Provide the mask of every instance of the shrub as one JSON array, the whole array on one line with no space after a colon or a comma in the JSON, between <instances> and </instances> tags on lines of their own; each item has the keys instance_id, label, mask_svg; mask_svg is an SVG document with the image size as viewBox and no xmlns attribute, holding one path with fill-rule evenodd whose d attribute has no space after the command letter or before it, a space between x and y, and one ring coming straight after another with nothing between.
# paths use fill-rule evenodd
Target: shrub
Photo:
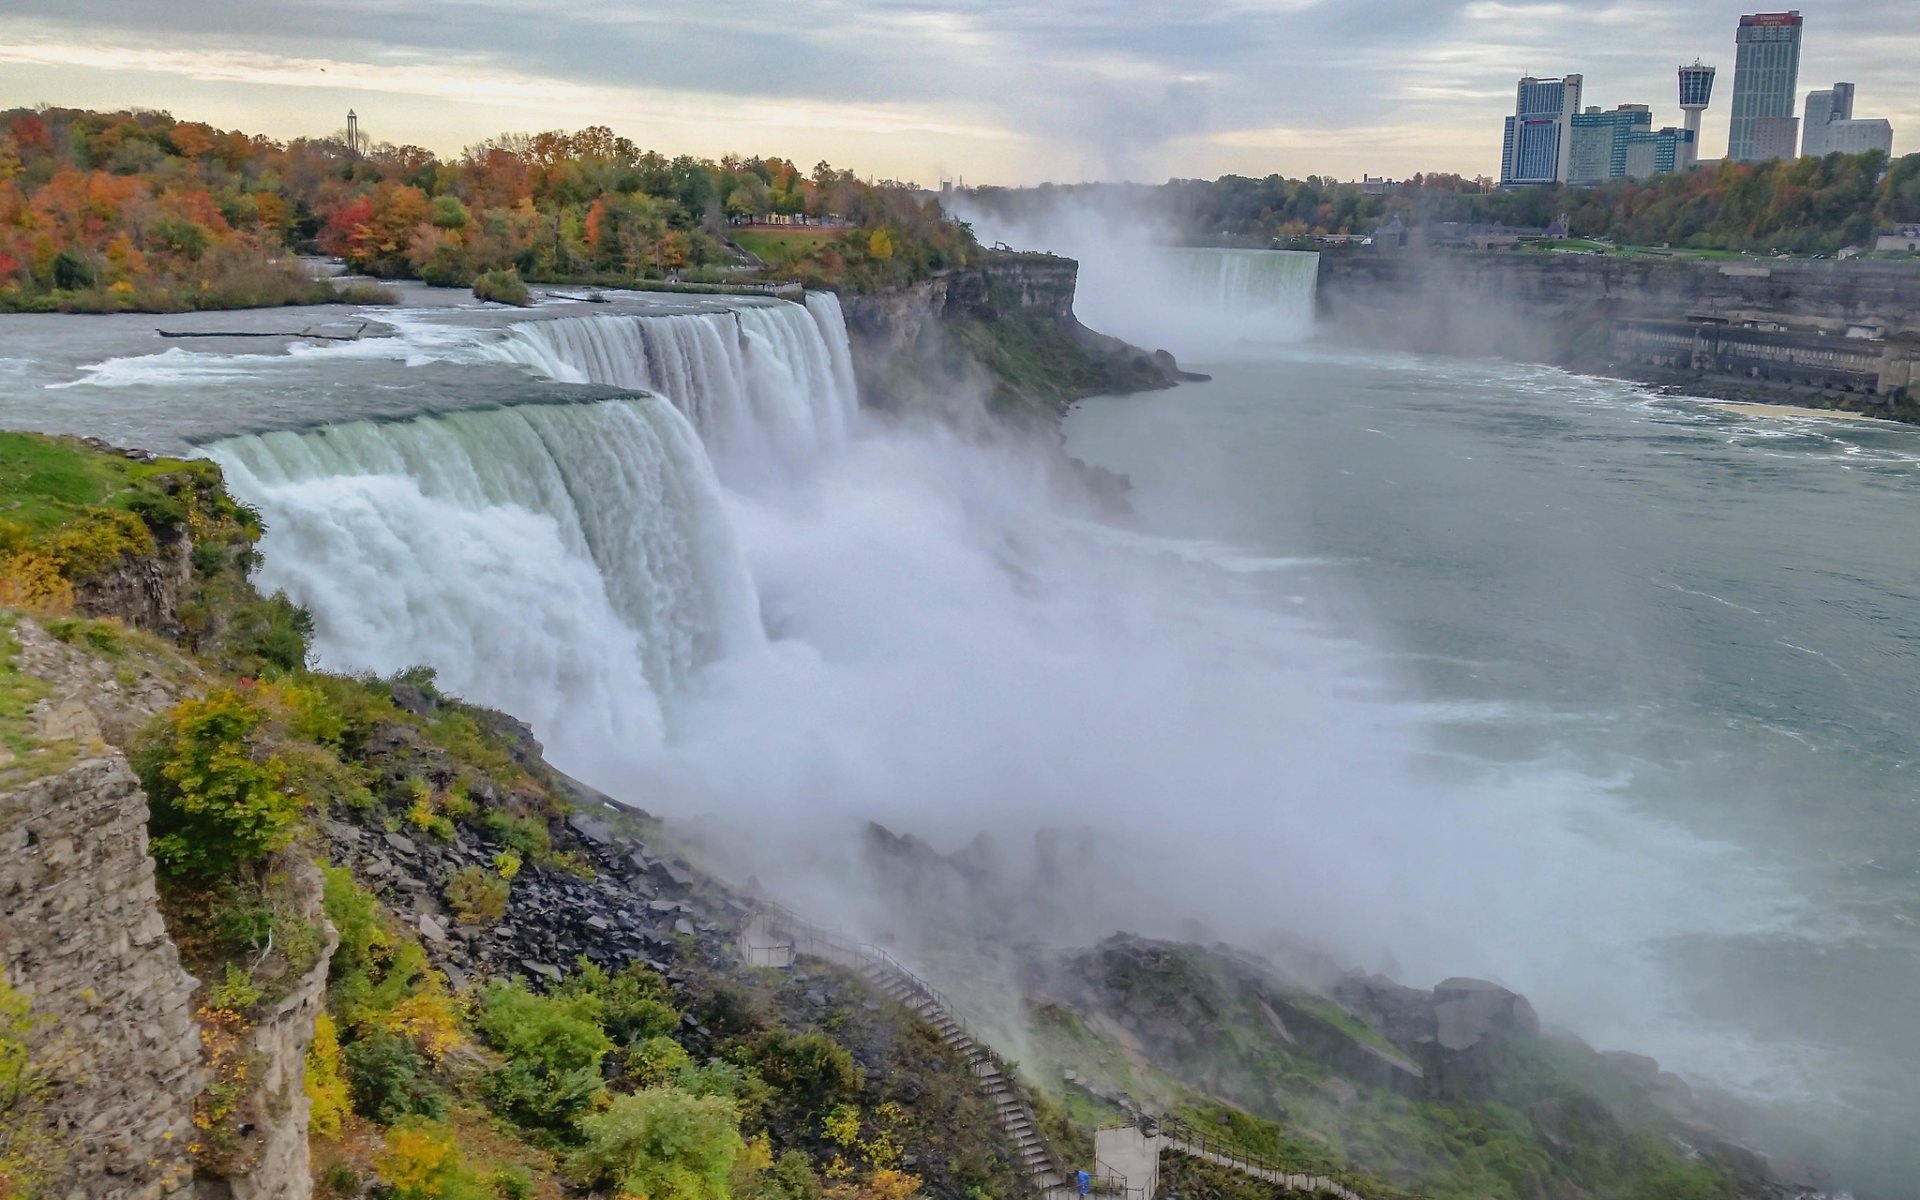
<instances>
[{"instance_id":1,"label":"shrub","mask_svg":"<svg viewBox=\"0 0 1920 1200\"><path fill-rule=\"evenodd\" d=\"M31 1197L59 1174L61 1148L45 1122L46 1095L50 1080L44 1066L33 1059L27 1039L37 1023L27 999L0 977L0 1196Z\"/></svg>"},{"instance_id":2,"label":"shrub","mask_svg":"<svg viewBox=\"0 0 1920 1200\"><path fill-rule=\"evenodd\" d=\"M489 1043L508 1057L508 1064L488 1077L488 1091L499 1110L520 1123L539 1128L564 1129L589 1106L602 1090L601 1066L612 1045L596 1021L597 1007L592 998L577 996L538 996L516 983L495 983L483 995L477 1024Z\"/></svg>"},{"instance_id":3,"label":"shrub","mask_svg":"<svg viewBox=\"0 0 1920 1200\"><path fill-rule=\"evenodd\" d=\"M209 1007L236 1013L243 1013L259 1001L262 994L261 989L254 984L246 968L236 963L227 963L225 968L223 980L209 988L208 1001Z\"/></svg>"},{"instance_id":4,"label":"shrub","mask_svg":"<svg viewBox=\"0 0 1920 1200\"><path fill-rule=\"evenodd\" d=\"M301 800L287 788L285 763L255 744L255 735L265 719L264 711L230 687L174 706L144 737L132 760L151 803L152 853L164 870L176 875L206 877L227 874L291 843Z\"/></svg>"},{"instance_id":5,"label":"shrub","mask_svg":"<svg viewBox=\"0 0 1920 1200\"><path fill-rule=\"evenodd\" d=\"M373 1166L387 1186L392 1200L486 1200L491 1192L461 1160L453 1130L443 1125L415 1120L406 1122L388 1131L381 1150L374 1155Z\"/></svg>"},{"instance_id":6,"label":"shrub","mask_svg":"<svg viewBox=\"0 0 1920 1200\"><path fill-rule=\"evenodd\" d=\"M314 626L311 614L288 598L284 592L276 592L265 600L242 606L233 613L224 640L226 651L242 662L256 661L265 666L289 672L301 670L306 666Z\"/></svg>"},{"instance_id":7,"label":"shrub","mask_svg":"<svg viewBox=\"0 0 1920 1200\"><path fill-rule=\"evenodd\" d=\"M506 880L480 867L468 866L456 871L445 886L446 899L460 920L469 923L498 920L504 915L511 887Z\"/></svg>"},{"instance_id":8,"label":"shrub","mask_svg":"<svg viewBox=\"0 0 1920 1200\"><path fill-rule=\"evenodd\" d=\"M314 1037L305 1056L305 1091L310 1101L310 1129L314 1136L330 1139L340 1134L345 1116L352 1108L352 1095L343 1071L343 1061L335 1022L329 1014L322 1012L316 1017Z\"/></svg>"},{"instance_id":9,"label":"shrub","mask_svg":"<svg viewBox=\"0 0 1920 1200\"><path fill-rule=\"evenodd\" d=\"M672 1039L663 1036L650 1038L631 1044L622 1056L622 1062L627 1072L640 1087L650 1087L676 1083L684 1071L693 1069L694 1064L684 1047Z\"/></svg>"},{"instance_id":10,"label":"shrub","mask_svg":"<svg viewBox=\"0 0 1920 1200\"><path fill-rule=\"evenodd\" d=\"M446 1114L446 1100L427 1074L427 1065L419 1050L407 1039L382 1031L376 1031L347 1047L343 1054L354 1111L381 1124L391 1124L407 1115L442 1119Z\"/></svg>"},{"instance_id":11,"label":"shrub","mask_svg":"<svg viewBox=\"0 0 1920 1200\"><path fill-rule=\"evenodd\" d=\"M551 855L551 836L545 823L535 818L515 816L498 810L490 810L484 818L486 831L498 842L536 861L543 860Z\"/></svg>"},{"instance_id":12,"label":"shrub","mask_svg":"<svg viewBox=\"0 0 1920 1200\"><path fill-rule=\"evenodd\" d=\"M557 995L591 998L597 1021L616 1043L627 1045L643 1040L671 1034L681 1026L681 1013L669 1001L666 983L651 970L637 963L611 975L583 957L577 968L556 990Z\"/></svg>"},{"instance_id":13,"label":"shrub","mask_svg":"<svg viewBox=\"0 0 1920 1200\"><path fill-rule=\"evenodd\" d=\"M622 1193L657 1200L728 1200L731 1170L744 1148L732 1102L720 1097L698 1097L672 1088L651 1088L615 1099L608 1109L581 1122L587 1144L569 1159L569 1168L582 1183L591 1187L612 1187Z\"/></svg>"},{"instance_id":14,"label":"shrub","mask_svg":"<svg viewBox=\"0 0 1920 1200\"><path fill-rule=\"evenodd\" d=\"M332 300L337 303L366 306L398 304L398 294L390 287L367 280L350 280L332 284Z\"/></svg>"},{"instance_id":15,"label":"shrub","mask_svg":"<svg viewBox=\"0 0 1920 1200\"><path fill-rule=\"evenodd\" d=\"M762 1078L806 1117L822 1117L837 1106L856 1101L864 1082L863 1072L854 1063L850 1053L816 1030L797 1035L778 1030L768 1031L734 1058L756 1069Z\"/></svg>"},{"instance_id":16,"label":"shrub","mask_svg":"<svg viewBox=\"0 0 1920 1200\"><path fill-rule=\"evenodd\" d=\"M502 270L494 270L483 273L473 281L473 294L480 300L525 307L531 305L531 295L515 269L509 268Z\"/></svg>"}]
</instances>

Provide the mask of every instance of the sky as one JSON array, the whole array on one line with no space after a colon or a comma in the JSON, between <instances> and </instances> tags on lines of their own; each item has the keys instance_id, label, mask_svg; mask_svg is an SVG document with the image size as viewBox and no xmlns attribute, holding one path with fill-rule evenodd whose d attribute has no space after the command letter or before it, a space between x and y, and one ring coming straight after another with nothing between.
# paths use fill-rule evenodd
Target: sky
<instances>
[{"instance_id":1,"label":"sky","mask_svg":"<svg viewBox=\"0 0 1920 1200\"><path fill-rule=\"evenodd\" d=\"M1674 68L1697 57L1721 67L1714 106L1707 114L1702 157L1724 154L1733 80L1733 28L1751 0L1588 0L1579 4L1496 0L790 0L783 4L693 0L6 0L0 15L0 108L41 103L88 108L145 107L278 138L335 133L351 106L373 140L420 144L446 154L495 134L602 124L662 153L782 155L808 168L821 158L871 178L1008 184L1243 175L1497 174L1501 125L1520 75L1584 74L1587 105L1652 104L1656 124L1679 124ZM1856 114L1892 120L1897 154L1920 148L1920 32L1912 0L1810 0L1799 91L1856 82Z\"/></svg>"}]
</instances>

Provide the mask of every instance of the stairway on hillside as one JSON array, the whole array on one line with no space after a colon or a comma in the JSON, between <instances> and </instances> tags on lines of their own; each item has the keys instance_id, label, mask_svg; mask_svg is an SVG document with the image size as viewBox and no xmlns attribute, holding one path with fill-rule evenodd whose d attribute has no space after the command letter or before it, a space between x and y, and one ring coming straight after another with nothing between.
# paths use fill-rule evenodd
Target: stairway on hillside
<instances>
[{"instance_id":1,"label":"stairway on hillside","mask_svg":"<svg viewBox=\"0 0 1920 1200\"><path fill-rule=\"evenodd\" d=\"M749 965L786 968L801 956L815 957L855 971L877 990L907 1007L933 1026L944 1041L967 1061L982 1091L995 1107L997 1122L1013 1144L1029 1184L1043 1200L1064 1200L1078 1195L1077 1172L1059 1161L1040 1134L1033 1110L992 1049L971 1033L946 998L884 950L805 920L783 908L769 905L753 913L742 929L739 948ZM1112 1126L1097 1131L1091 1186L1102 1195L1132 1200L1151 1200L1157 1187L1159 1155L1170 1150L1303 1194L1333 1196L1340 1200L1369 1200L1336 1180L1292 1172L1244 1155L1175 1118ZM1111 1166L1117 1162L1132 1168L1124 1174Z\"/></svg>"},{"instance_id":2,"label":"stairway on hillside","mask_svg":"<svg viewBox=\"0 0 1920 1200\"><path fill-rule=\"evenodd\" d=\"M990 1047L974 1037L946 998L882 949L806 921L780 907L766 907L751 915L741 933L741 951L749 965L787 967L800 955L815 957L858 972L879 992L904 1005L934 1027L945 1043L965 1058L983 1094L994 1105L997 1123L1015 1147L1020 1167L1033 1190L1046 1200L1061 1200L1076 1193L1075 1173L1057 1160L1039 1131L1033 1110Z\"/></svg>"}]
</instances>

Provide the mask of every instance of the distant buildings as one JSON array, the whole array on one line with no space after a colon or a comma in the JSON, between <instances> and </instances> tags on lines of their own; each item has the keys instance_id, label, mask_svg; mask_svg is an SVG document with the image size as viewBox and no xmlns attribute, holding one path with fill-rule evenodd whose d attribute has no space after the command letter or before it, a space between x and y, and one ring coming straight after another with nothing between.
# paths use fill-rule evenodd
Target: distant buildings
<instances>
[{"instance_id":1,"label":"distant buildings","mask_svg":"<svg viewBox=\"0 0 1920 1200\"><path fill-rule=\"evenodd\" d=\"M1702 116L1713 98L1717 69L1698 61L1677 70L1683 126L1655 128L1652 110L1645 104L1623 104L1611 109L1580 107L1584 78L1576 74L1557 79L1523 78L1517 87L1514 115L1505 119L1500 186L1560 185L1587 186L1623 178L1639 179L1667 172L1693 170L1699 163ZM1736 35L1736 64L1728 159L1744 163L1877 150L1891 156L1893 132L1887 120L1854 118L1855 85L1845 82L1807 95L1803 117L1794 113L1804 22L1799 10L1741 16Z\"/></svg>"},{"instance_id":2,"label":"distant buildings","mask_svg":"<svg viewBox=\"0 0 1920 1200\"><path fill-rule=\"evenodd\" d=\"M1892 155L1892 126L1884 119L1854 119L1853 112L1855 85L1843 82L1830 89L1810 92L1805 102L1801 155L1820 158L1832 153L1854 154L1876 149Z\"/></svg>"},{"instance_id":3,"label":"distant buildings","mask_svg":"<svg viewBox=\"0 0 1920 1200\"><path fill-rule=\"evenodd\" d=\"M1567 181L1573 148L1572 121L1580 108L1584 77L1576 74L1557 79L1522 78L1517 87L1515 114L1506 118L1501 173L1501 185L1555 184Z\"/></svg>"},{"instance_id":4,"label":"distant buildings","mask_svg":"<svg viewBox=\"0 0 1920 1200\"><path fill-rule=\"evenodd\" d=\"M1729 159L1742 162L1764 161L1777 157L1794 158L1798 148L1797 120L1794 116L1803 25L1799 10L1741 16L1736 38L1736 60Z\"/></svg>"},{"instance_id":5,"label":"distant buildings","mask_svg":"<svg viewBox=\"0 0 1920 1200\"><path fill-rule=\"evenodd\" d=\"M1697 164L1703 112L1709 107L1717 72L1715 67L1704 65L1697 58L1693 65L1679 67L1679 97L1684 116L1684 128L1691 135L1686 157L1676 165L1676 169L1690 169Z\"/></svg>"},{"instance_id":6,"label":"distant buildings","mask_svg":"<svg viewBox=\"0 0 1920 1200\"><path fill-rule=\"evenodd\" d=\"M1609 179L1627 177L1630 140L1636 132L1651 132L1652 116L1649 106L1640 104L1626 104L1612 110L1591 107L1573 117L1571 123L1573 141L1567 183L1578 186L1598 184Z\"/></svg>"}]
</instances>

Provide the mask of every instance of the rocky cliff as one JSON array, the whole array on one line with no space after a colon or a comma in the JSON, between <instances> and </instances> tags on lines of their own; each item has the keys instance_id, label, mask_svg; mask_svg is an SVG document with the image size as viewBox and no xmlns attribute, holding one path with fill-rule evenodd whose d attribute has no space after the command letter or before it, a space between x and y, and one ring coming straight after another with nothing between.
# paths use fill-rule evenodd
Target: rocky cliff
<instances>
[{"instance_id":1,"label":"rocky cliff","mask_svg":"<svg viewBox=\"0 0 1920 1200\"><path fill-rule=\"evenodd\" d=\"M1153 354L1085 328L1072 313L1079 264L1050 254L988 253L979 265L942 273L902 289L842 297L857 375L866 404L891 411L912 409L955 412L955 402L968 396L984 397L993 412L1019 422L1051 423L1071 400L1091 395L1129 392L1169 386L1181 376L1169 356Z\"/></svg>"},{"instance_id":2,"label":"rocky cliff","mask_svg":"<svg viewBox=\"0 0 1920 1200\"><path fill-rule=\"evenodd\" d=\"M192 1001L197 982L183 970L162 918L147 843L148 803L124 759L108 753L81 761L60 773L0 794L0 943L9 980L30 999L39 1021L29 1042L30 1059L46 1065L55 1081L46 1110L61 1152L47 1194L67 1200L146 1200L179 1192L191 1180L194 1102L204 1083Z\"/></svg>"},{"instance_id":3,"label":"rocky cliff","mask_svg":"<svg viewBox=\"0 0 1920 1200\"><path fill-rule=\"evenodd\" d=\"M1860 373L1861 385L1819 369L1840 341L1848 350L1900 357L1920 334L1920 267L1912 263L1790 260L1699 260L1577 254L1356 252L1322 255L1318 291L1319 325L1324 337L1422 352L1506 357L1690 388L1701 392L1854 408L1902 404L1902 396L1871 388L1879 367ZM1728 372L1720 362L1675 362L1623 351L1615 330L1649 321L1760 331L1782 343L1767 357L1794 356L1793 370Z\"/></svg>"},{"instance_id":4,"label":"rocky cliff","mask_svg":"<svg viewBox=\"0 0 1920 1200\"><path fill-rule=\"evenodd\" d=\"M1324 332L1429 351L1563 357L1583 346L1579 324L1595 315L1610 319L1713 318L1733 323L1770 316L1781 323L1845 335L1849 325L1881 327L1889 334L1920 334L1920 266L1908 263L1789 260L1708 261L1599 255L1494 253L1349 253L1321 255L1318 288L1319 314Z\"/></svg>"}]
</instances>

